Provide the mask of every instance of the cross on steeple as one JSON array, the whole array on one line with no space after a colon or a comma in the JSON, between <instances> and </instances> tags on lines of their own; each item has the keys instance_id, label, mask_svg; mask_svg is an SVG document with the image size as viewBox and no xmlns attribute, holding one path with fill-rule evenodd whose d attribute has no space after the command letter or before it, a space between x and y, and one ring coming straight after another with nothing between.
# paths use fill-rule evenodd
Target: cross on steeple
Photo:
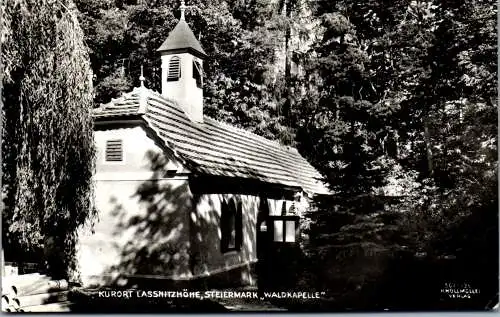
<instances>
[{"instance_id":1,"label":"cross on steeple","mask_svg":"<svg viewBox=\"0 0 500 317\"><path fill-rule=\"evenodd\" d=\"M161 94L178 102L191 121L199 123L203 122L203 62L207 55L185 19L185 10L193 6L186 6L185 0L177 0L180 5L180 17L177 24L157 51L161 54L162 67L161 84Z\"/></svg>"},{"instance_id":2,"label":"cross on steeple","mask_svg":"<svg viewBox=\"0 0 500 317\"><path fill-rule=\"evenodd\" d=\"M185 10L187 7L185 4L184 0L181 0L180 11L181 11L181 15L180 20L185 20Z\"/></svg>"},{"instance_id":3,"label":"cross on steeple","mask_svg":"<svg viewBox=\"0 0 500 317\"><path fill-rule=\"evenodd\" d=\"M145 78L143 74L143 65L141 65L141 74L139 78L141 87L144 87L144 84Z\"/></svg>"}]
</instances>

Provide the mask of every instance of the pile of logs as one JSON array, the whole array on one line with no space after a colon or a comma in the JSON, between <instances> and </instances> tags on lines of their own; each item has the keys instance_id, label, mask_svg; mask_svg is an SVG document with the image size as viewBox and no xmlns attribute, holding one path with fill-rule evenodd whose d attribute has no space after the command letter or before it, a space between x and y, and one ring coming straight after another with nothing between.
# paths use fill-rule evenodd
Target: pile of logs
<instances>
[{"instance_id":1,"label":"pile of logs","mask_svg":"<svg viewBox=\"0 0 500 317\"><path fill-rule=\"evenodd\" d=\"M70 311L70 304L68 301L69 286L67 280L54 280L45 275L37 273L29 274L5 276L2 280L2 311L7 312L59 312Z\"/></svg>"}]
</instances>

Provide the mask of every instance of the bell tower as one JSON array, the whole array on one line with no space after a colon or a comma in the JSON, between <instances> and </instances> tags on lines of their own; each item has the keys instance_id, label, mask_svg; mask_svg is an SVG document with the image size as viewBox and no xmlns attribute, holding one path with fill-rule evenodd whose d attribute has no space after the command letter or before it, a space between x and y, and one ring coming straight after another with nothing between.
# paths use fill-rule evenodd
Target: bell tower
<instances>
[{"instance_id":1,"label":"bell tower","mask_svg":"<svg viewBox=\"0 0 500 317\"><path fill-rule=\"evenodd\" d=\"M195 122L203 122L203 62L206 57L206 53L203 49L185 20L185 11L186 7L183 0L180 7L181 14L180 19L177 24L157 51L160 52L162 73L161 78L161 92L163 96L173 99L178 102L190 119Z\"/></svg>"}]
</instances>

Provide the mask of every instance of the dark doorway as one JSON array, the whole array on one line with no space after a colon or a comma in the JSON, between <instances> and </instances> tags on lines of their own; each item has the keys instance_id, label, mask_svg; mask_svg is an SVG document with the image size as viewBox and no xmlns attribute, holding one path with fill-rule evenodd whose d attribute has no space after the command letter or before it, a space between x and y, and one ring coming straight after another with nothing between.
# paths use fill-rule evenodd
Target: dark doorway
<instances>
[{"instance_id":1,"label":"dark doorway","mask_svg":"<svg viewBox=\"0 0 500 317\"><path fill-rule=\"evenodd\" d=\"M258 286L260 291L266 290L271 291L292 289L296 282L297 270L296 262L299 258L299 245L297 240L299 227L299 217L295 215L287 214L284 206L281 215L270 215L267 200L261 198L261 202L257 219L257 250L258 262L257 266L258 282Z\"/></svg>"},{"instance_id":2,"label":"dark doorway","mask_svg":"<svg viewBox=\"0 0 500 317\"><path fill-rule=\"evenodd\" d=\"M270 275L270 265L271 265L269 257L270 257L270 239L268 227L269 208L266 197L261 197L259 209L257 217L256 232L257 232L256 239L257 256L258 260L257 265L257 280L259 292L268 289L269 289Z\"/></svg>"}]
</instances>

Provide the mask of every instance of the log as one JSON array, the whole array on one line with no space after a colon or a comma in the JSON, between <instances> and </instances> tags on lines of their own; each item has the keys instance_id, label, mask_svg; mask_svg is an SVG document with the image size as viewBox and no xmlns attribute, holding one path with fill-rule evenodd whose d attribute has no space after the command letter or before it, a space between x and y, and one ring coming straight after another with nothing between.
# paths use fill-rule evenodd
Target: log
<instances>
[{"instance_id":1,"label":"log","mask_svg":"<svg viewBox=\"0 0 500 317\"><path fill-rule=\"evenodd\" d=\"M1 302L2 308L6 308L6 307L10 306L10 300L9 296L8 296L4 294L2 296Z\"/></svg>"},{"instance_id":2,"label":"log","mask_svg":"<svg viewBox=\"0 0 500 317\"><path fill-rule=\"evenodd\" d=\"M12 284L17 281L21 282L25 280L48 277L45 275L43 275L39 273L31 273L29 274L20 275L14 276L9 276L2 278L2 285L7 284L5 283L10 283Z\"/></svg>"},{"instance_id":3,"label":"log","mask_svg":"<svg viewBox=\"0 0 500 317\"><path fill-rule=\"evenodd\" d=\"M35 306L47 304L57 302L62 302L67 301L68 297L68 291L64 291L60 292L56 292L39 294L22 296L13 299L14 301L17 300L21 308L28 306Z\"/></svg>"},{"instance_id":4,"label":"log","mask_svg":"<svg viewBox=\"0 0 500 317\"><path fill-rule=\"evenodd\" d=\"M32 306L23 307L22 310L25 312L67 312L71 311L70 307L71 303L69 302L63 302L59 303L54 303L42 305Z\"/></svg>"},{"instance_id":5,"label":"log","mask_svg":"<svg viewBox=\"0 0 500 317\"><path fill-rule=\"evenodd\" d=\"M2 294L16 295L12 287L12 286L16 286L16 289L25 285L28 285L38 283L41 281L51 281L50 277L36 273L34 274L29 274L11 277L7 277L2 280Z\"/></svg>"},{"instance_id":6,"label":"log","mask_svg":"<svg viewBox=\"0 0 500 317\"><path fill-rule=\"evenodd\" d=\"M69 286L67 280L42 280L38 281L28 284L16 284L12 286L12 289L17 298L28 295L33 295L54 292L64 291L68 290Z\"/></svg>"},{"instance_id":7,"label":"log","mask_svg":"<svg viewBox=\"0 0 500 317\"><path fill-rule=\"evenodd\" d=\"M12 289L12 284L8 283L4 284L2 282L2 295L8 296L9 298L15 296L15 294Z\"/></svg>"},{"instance_id":8,"label":"log","mask_svg":"<svg viewBox=\"0 0 500 317\"><path fill-rule=\"evenodd\" d=\"M45 275L44 275L37 273L33 273L31 274L27 274L4 278L2 281L2 286L7 285L5 286L20 285L24 285L37 282L38 281L47 280L51 280L51 278Z\"/></svg>"},{"instance_id":9,"label":"log","mask_svg":"<svg viewBox=\"0 0 500 317\"><path fill-rule=\"evenodd\" d=\"M3 296L2 294L2 301L1 303L3 312L13 312L17 311L16 308L15 301L10 297L4 294Z\"/></svg>"}]
</instances>

